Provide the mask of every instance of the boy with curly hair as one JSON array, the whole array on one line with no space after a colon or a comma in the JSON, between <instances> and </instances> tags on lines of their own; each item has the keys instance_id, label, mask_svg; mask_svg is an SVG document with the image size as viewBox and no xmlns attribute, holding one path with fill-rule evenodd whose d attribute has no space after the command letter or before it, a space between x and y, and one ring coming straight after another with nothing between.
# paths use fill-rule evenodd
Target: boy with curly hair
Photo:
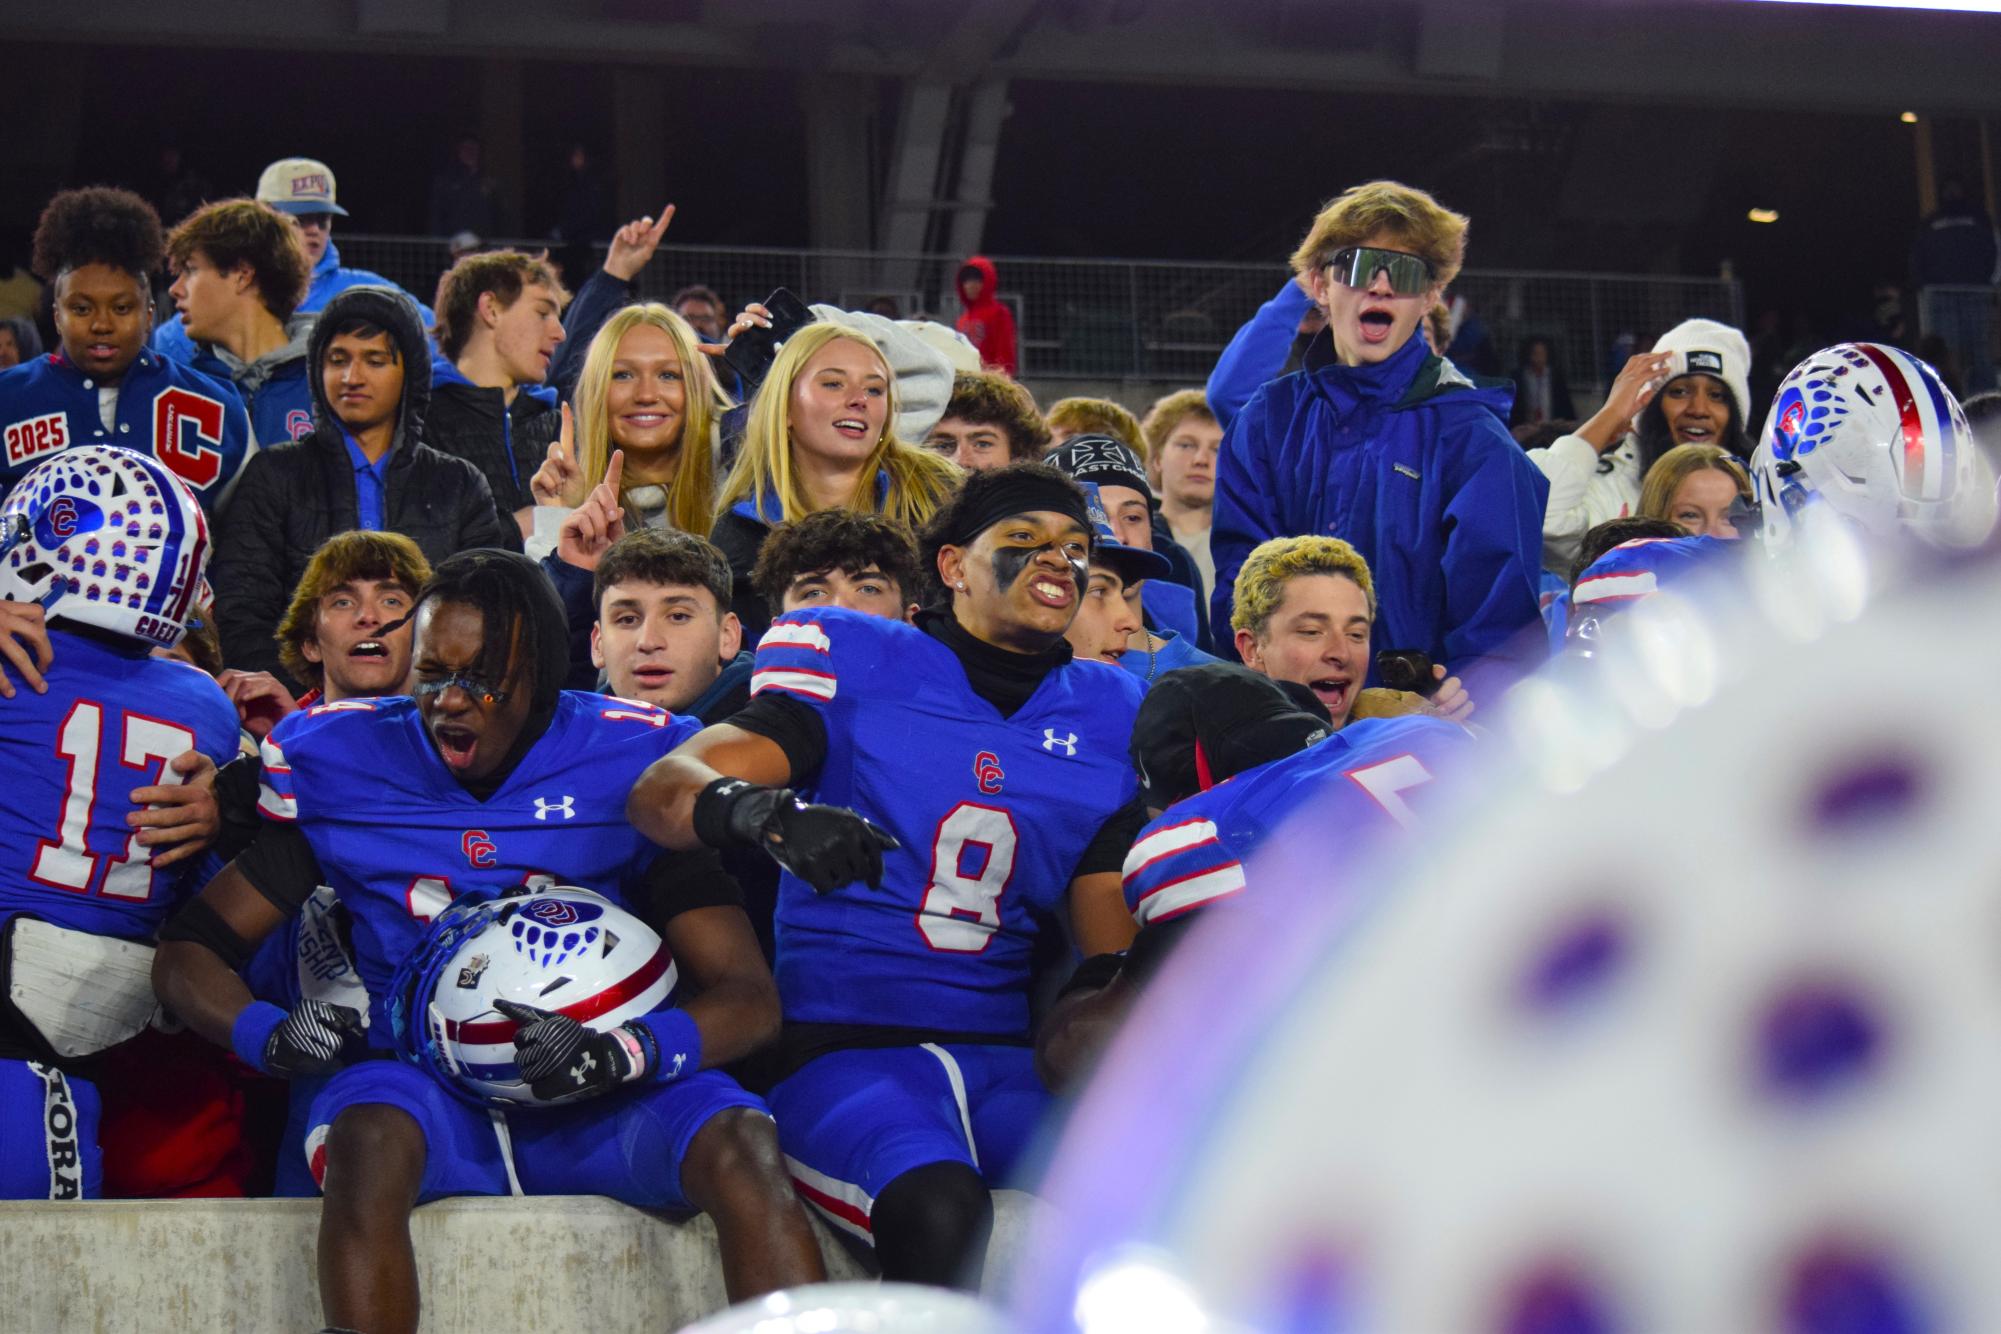
<instances>
[{"instance_id":1,"label":"boy with curly hair","mask_svg":"<svg viewBox=\"0 0 2001 1334\"><path fill-rule=\"evenodd\" d=\"M154 315L150 280L162 263L165 241L153 206L129 191L102 186L60 192L44 209L33 239L33 268L52 287L53 311L60 347L49 354L0 373L0 496L37 462L56 452L83 443L120 445L151 454L193 488L204 509L213 517L254 446L243 405L234 386L146 349Z\"/></svg>"}]
</instances>

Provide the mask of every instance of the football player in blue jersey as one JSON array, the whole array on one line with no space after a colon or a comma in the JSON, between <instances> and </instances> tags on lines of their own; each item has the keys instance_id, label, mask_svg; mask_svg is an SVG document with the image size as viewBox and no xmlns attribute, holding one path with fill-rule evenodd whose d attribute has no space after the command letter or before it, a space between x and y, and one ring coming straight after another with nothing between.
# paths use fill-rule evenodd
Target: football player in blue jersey
<instances>
[{"instance_id":1,"label":"football player in blue jersey","mask_svg":"<svg viewBox=\"0 0 2001 1334\"><path fill-rule=\"evenodd\" d=\"M0 1197L66 1199L93 1197L99 1185L98 1094L90 1079L92 1058L138 1033L152 1014L149 940L187 886L154 844L162 830L137 832L149 797L185 782L179 758L192 749L219 766L237 750L236 714L214 681L190 665L150 654L177 645L205 577L207 522L193 491L157 461L135 451L91 445L65 452L32 468L0 511L0 599L44 611L45 628L23 613L8 623L44 643L40 688L15 691L0 714L0 764L8 775L9 797L0 807L0 931L7 974L0 986L0 1140ZM85 1010L66 1001L81 977L91 978L92 1005ZM135 778L156 786L133 792Z\"/></svg>"},{"instance_id":2,"label":"football player in blue jersey","mask_svg":"<svg viewBox=\"0 0 2001 1334\"><path fill-rule=\"evenodd\" d=\"M59 350L0 373L0 493L6 493L32 465L61 450L83 444L119 445L149 453L193 488L205 510L214 515L252 448L246 411L234 387L146 349L153 311L150 277L161 265L164 243L158 218L147 202L127 191L96 187L59 193L45 208L34 236L34 266L52 282Z\"/></svg>"},{"instance_id":3,"label":"football player in blue jersey","mask_svg":"<svg viewBox=\"0 0 2001 1334\"><path fill-rule=\"evenodd\" d=\"M1038 1034L1038 1057L1045 1076L1055 1087L1071 1081L1087 1064L1197 912L1256 888L1247 884L1245 864L1265 841L1297 814L1312 811L1312 832L1295 828L1293 837L1325 840L1326 850L1296 859L1317 866L1347 864L1377 840L1413 826L1434 779L1476 743L1459 724L1425 714L1354 720L1337 732L1314 690L1294 682L1273 680L1234 664L1210 663L1169 673L1154 687L1140 711L1130 751L1152 819L1134 845L1123 867L1125 901L1141 931L1125 956L1085 960Z\"/></svg>"},{"instance_id":4,"label":"football player in blue jersey","mask_svg":"<svg viewBox=\"0 0 2001 1334\"><path fill-rule=\"evenodd\" d=\"M911 624L830 607L782 614L759 645L750 706L654 765L634 790L628 812L641 830L668 848L761 846L784 868L777 917L777 979L786 1014L778 1081L769 1096L796 1185L833 1224L874 1246L886 1278L941 1283L977 1282L992 1218L989 1186L1007 1180L1048 1104L1030 1049L1030 957L1039 937L1063 911L1087 954L1124 949L1135 929L1120 895L1118 867L1144 819L1125 752L1141 688L1113 664L1075 660L1063 637L1085 593L1093 532L1081 492L1059 472L1032 462L978 474L927 525L920 551L944 595Z\"/></svg>"},{"instance_id":5,"label":"football player in blue jersey","mask_svg":"<svg viewBox=\"0 0 2001 1334\"><path fill-rule=\"evenodd\" d=\"M340 1068L314 1101L307 1147L325 1195L319 1256L322 1303L330 1324L372 1331L414 1330L420 1304L408 1226L412 1206L452 1194L606 1194L643 1207L704 1209L716 1223L732 1298L819 1279L824 1273L814 1236L790 1185L765 1106L712 1067L742 1058L775 1033L778 997L736 893L711 853L661 854L624 820L623 800L640 771L695 729L650 705L559 689L568 661L563 611L535 565L519 554L479 549L443 561L417 600L413 698L345 699L288 716L265 742L263 811L272 823L165 930L154 977L164 1002L189 1025L261 1069L287 1076ZM541 1065L536 1092L589 1100L504 1113L473 1104L413 1063L359 1059L391 1047L386 997L392 973L422 941L428 920L459 894L503 891L544 875L596 891L656 924L684 981L668 1006L602 1034L563 1014L526 1016L514 1036L524 1070ZM253 999L234 968L325 880L352 914L355 961L372 1002L365 1034L353 1008L306 998L290 1011Z\"/></svg>"}]
</instances>

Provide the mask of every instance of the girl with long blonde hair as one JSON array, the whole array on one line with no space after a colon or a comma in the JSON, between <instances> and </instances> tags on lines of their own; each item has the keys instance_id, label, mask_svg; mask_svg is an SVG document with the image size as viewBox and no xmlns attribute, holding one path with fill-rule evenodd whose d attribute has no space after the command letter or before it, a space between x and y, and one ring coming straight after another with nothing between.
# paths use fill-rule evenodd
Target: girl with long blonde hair
<instances>
[{"instance_id":1,"label":"girl with long blonde hair","mask_svg":"<svg viewBox=\"0 0 2001 1334\"><path fill-rule=\"evenodd\" d=\"M620 498L628 529L668 527L706 537L715 514L715 434L721 415L730 405L691 326L665 305L650 303L624 307L607 320L590 344L563 433L531 483L538 506L573 510L605 477L614 451L623 452Z\"/></svg>"},{"instance_id":2,"label":"girl with long blonde hair","mask_svg":"<svg viewBox=\"0 0 2001 1334\"><path fill-rule=\"evenodd\" d=\"M899 440L893 431L897 407L894 379L880 347L866 335L835 323L814 323L794 333L785 343L751 403L742 447L718 497L711 538L729 559L739 589L734 605L749 637L769 624L770 613L751 588L751 573L763 542L773 526L828 509L849 508L882 516L916 529L956 491L964 475L952 462Z\"/></svg>"}]
</instances>

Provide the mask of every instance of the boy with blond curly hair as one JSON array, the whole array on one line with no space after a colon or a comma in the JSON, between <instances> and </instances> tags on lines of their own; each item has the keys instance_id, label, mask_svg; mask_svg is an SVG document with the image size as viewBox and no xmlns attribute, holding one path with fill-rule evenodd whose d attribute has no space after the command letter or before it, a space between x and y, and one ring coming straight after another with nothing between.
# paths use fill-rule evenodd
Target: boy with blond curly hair
<instances>
[{"instance_id":1,"label":"boy with blond curly hair","mask_svg":"<svg viewBox=\"0 0 2001 1334\"><path fill-rule=\"evenodd\" d=\"M1548 485L1507 433L1512 389L1478 385L1428 349L1418 327L1462 264L1468 222L1419 189L1378 180L1344 192L1320 213L1293 257L1294 273L1328 320L1306 351L1301 370L1263 385L1230 425L1218 461L1212 543L1217 578L1212 610L1218 646L1230 642L1233 584L1251 549L1270 538L1304 534L1336 535L1351 544L1376 574L1378 634L1385 647L1425 652L1435 661L1474 666L1488 659L1507 676L1531 669L1542 648L1536 627L1541 524Z\"/></svg>"}]
</instances>

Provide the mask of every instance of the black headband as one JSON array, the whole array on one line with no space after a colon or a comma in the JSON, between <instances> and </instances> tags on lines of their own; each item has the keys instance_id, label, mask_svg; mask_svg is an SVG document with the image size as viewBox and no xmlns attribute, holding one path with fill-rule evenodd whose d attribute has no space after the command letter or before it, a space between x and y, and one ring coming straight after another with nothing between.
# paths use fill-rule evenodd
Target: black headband
<instances>
[{"instance_id":1,"label":"black headband","mask_svg":"<svg viewBox=\"0 0 2001 1334\"><path fill-rule=\"evenodd\" d=\"M985 488L977 503L958 516L958 521L945 536L945 542L955 546L967 546L988 528L1012 516L1036 512L1056 512L1073 519L1088 534L1094 531L1082 492L1068 480L1031 474L1011 476Z\"/></svg>"}]
</instances>

